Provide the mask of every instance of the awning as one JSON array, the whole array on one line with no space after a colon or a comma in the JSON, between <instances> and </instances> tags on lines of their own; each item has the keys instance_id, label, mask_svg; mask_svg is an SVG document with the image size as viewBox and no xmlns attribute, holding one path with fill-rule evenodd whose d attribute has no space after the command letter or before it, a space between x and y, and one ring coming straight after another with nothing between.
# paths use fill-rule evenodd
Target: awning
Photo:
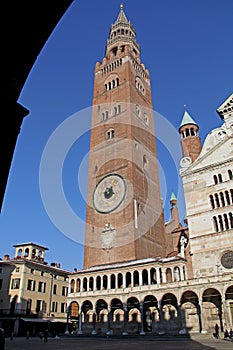
<instances>
[{"instance_id":1,"label":"awning","mask_svg":"<svg viewBox=\"0 0 233 350\"><path fill-rule=\"evenodd\" d=\"M37 318L22 318L20 319L26 322L30 322L41 323L50 322L50 320L43 319Z\"/></svg>"}]
</instances>

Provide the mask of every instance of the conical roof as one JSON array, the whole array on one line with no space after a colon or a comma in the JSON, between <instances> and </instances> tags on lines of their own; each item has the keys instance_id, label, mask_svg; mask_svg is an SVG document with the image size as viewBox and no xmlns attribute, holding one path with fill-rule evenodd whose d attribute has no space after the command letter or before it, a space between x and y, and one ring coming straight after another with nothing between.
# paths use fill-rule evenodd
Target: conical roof
<instances>
[{"instance_id":1,"label":"conical roof","mask_svg":"<svg viewBox=\"0 0 233 350\"><path fill-rule=\"evenodd\" d=\"M198 127L197 123L196 123L187 111L185 110L184 114L183 115L182 121L180 125L179 129L183 126L188 124L192 124L197 126Z\"/></svg>"},{"instance_id":2,"label":"conical roof","mask_svg":"<svg viewBox=\"0 0 233 350\"><path fill-rule=\"evenodd\" d=\"M177 199L173 191L170 198L170 201L174 201L175 200L176 202Z\"/></svg>"}]
</instances>

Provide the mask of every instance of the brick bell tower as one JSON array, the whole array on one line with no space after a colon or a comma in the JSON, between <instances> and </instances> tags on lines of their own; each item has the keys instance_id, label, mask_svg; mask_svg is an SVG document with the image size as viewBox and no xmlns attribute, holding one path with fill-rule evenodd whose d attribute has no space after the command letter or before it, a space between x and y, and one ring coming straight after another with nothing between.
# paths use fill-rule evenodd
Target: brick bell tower
<instances>
[{"instance_id":1,"label":"brick bell tower","mask_svg":"<svg viewBox=\"0 0 233 350\"><path fill-rule=\"evenodd\" d=\"M185 110L180 127L179 126L179 131L181 138L181 144L183 159L182 157L181 164L184 166L188 165L187 166L196 160L200 153L202 149L202 146L200 138L198 134L199 128L199 127L187 111L185 105Z\"/></svg>"},{"instance_id":2,"label":"brick bell tower","mask_svg":"<svg viewBox=\"0 0 233 350\"><path fill-rule=\"evenodd\" d=\"M90 145L86 215L86 223L84 257L84 268L100 265L122 262L157 256L166 256L165 226L160 191L157 156L149 72L140 61L140 48L135 39L135 29L127 19L121 5L117 20L111 27L105 55L101 63L96 63L95 72Z\"/></svg>"}]
</instances>

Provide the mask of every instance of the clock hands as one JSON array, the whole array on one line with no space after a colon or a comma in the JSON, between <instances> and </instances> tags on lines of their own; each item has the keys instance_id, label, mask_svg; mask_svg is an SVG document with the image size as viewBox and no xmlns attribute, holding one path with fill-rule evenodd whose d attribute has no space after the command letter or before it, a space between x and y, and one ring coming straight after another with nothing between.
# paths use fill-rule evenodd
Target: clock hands
<instances>
[{"instance_id":1,"label":"clock hands","mask_svg":"<svg viewBox=\"0 0 233 350\"><path fill-rule=\"evenodd\" d=\"M110 187L106 187L105 191L104 192L104 197L107 199L111 198L114 193L112 186Z\"/></svg>"}]
</instances>

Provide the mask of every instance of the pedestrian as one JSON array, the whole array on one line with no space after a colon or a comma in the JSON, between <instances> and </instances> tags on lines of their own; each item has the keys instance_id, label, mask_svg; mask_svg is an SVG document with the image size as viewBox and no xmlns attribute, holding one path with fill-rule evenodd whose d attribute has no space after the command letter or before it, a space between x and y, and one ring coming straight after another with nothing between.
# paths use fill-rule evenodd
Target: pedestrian
<instances>
[{"instance_id":1,"label":"pedestrian","mask_svg":"<svg viewBox=\"0 0 233 350\"><path fill-rule=\"evenodd\" d=\"M5 349L5 340L4 329L2 328L0 328L0 349L3 350Z\"/></svg>"},{"instance_id":2,"label":"pedestrian","mask_svg":"<svg viewBox=\"0 0 233 350\"><path fill-rule=\"evenodd\" d=\"M219 326L216 322L215 327L215 333L214 334L217 339L219 338Z\"/></svg>"},{"instance_id":3,"label":"pedestrian","mask_svg":"<svg viewBox=\"0 0 233 350\"><path fill-rule=\"evenodd\" d=\"M47 342L48 341L48 337L49 333L48 334L48 330L47 328L44 332L44 342Z\"/></svg>"},{"instance_id":4,"label":"pedestrian","mask_svg":"<svg viewBox=\"0 0 233 350\"><path fill-rule=\"evenodd\" d=\"M232 327L229 332L229 338L232 339L233 339L233 332Z\"/></svg>"},{"instance_id":5,"label":"pedestrian","mask_svg":"<svg viewBox=\"0 0 233 350\"><path fill-rule=\"evenodd\" d=\"M26 339L29 339L29 331L27 331L26 334Z\"/></svg>"},{"instance_id":6,"label":"pedestrian","mask_svg":"<svg viewBox=\"0 0 233 350\"><path fill-rule=\"evenodd\" d=\"M224 334L224 339L225 339L229 337L229 333L227 329L225 329Z\"/></svg>"}]
</instances>

